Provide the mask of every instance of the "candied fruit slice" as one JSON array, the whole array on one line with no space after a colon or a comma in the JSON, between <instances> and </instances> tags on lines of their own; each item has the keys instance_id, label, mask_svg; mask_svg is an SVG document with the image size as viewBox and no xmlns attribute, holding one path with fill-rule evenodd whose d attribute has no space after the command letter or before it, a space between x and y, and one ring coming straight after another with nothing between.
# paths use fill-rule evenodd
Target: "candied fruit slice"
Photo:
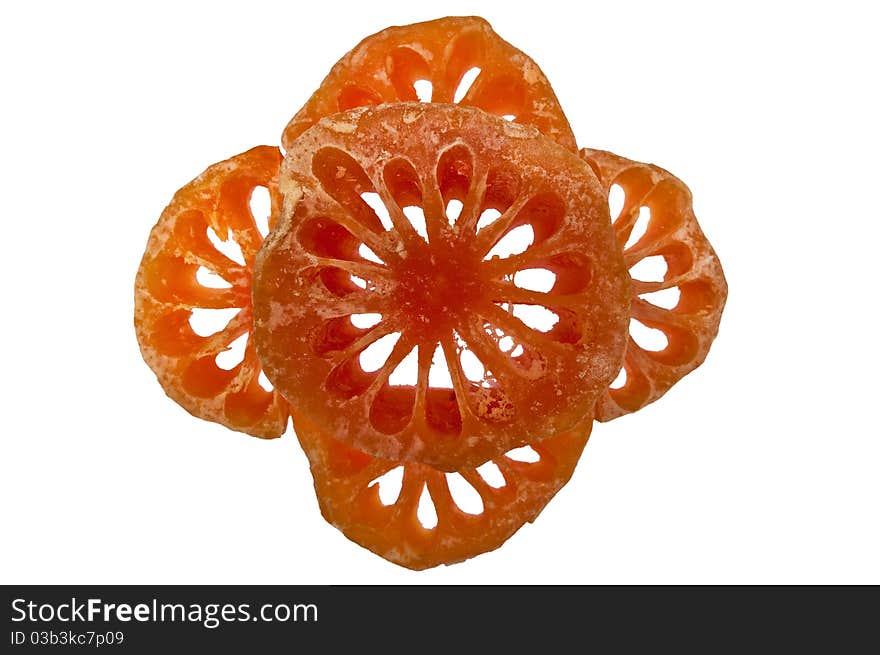
<instances>
[{"instance_id":1,"label":"candied fruit slice","mask_svg":"<svg viewBox=\"0 0 880 655\"><path fill-rule=\"evenodd\" d=\"M154 372L167 395L193 415L257 437L272 438L280 436L287 426L287 403L262 376L252 336L253 316L251 297L252 265L265 231L276 222L279 206L277 176L282 157L278 148L260 146L212 166L177 192L151 232L135 283L135 328L143 358Z\"/></svg>"},{"instance_id":2,"label":"candied fruit slice","mask_svg":"<svg viewBox=\"0 0 880 655\"><path fill-rule=\"evenodd\" d=\"M417 100L474 106L496 115L534 127L567 149L577 151L574 135L547 78L533 60L498 36L484 19L477 17L448 17L410 25L390 27L366 38L336 64L318 89L285 128L282 139L286 151L295 139L322 117L361 106Z\"/></svg>"},{"instance_id":3,"label":"candied fruit slice","mask_svg":"<svg viewBox=\"0 0 880 655\"><path fill-rule=\"evenodd\" d=\"M703 363L717 334L727 295L727 285L720 261L701 229L693 212L691 193L683 182L661 168L629 160L609 152L585 149L580 154L594 169L611 201L615 231L631 276L632 294L630 333L623 366L617 379L598 401L596 419L605 421L633 412L658 399L683 377Z\"/></svg>"},{"instance_id":4,"label":"candied fruit slice","mask_svg":"<svg viewBox=\"0 0 880 655\"><path fill-rule=\"evenodd\" d=\"M569 431L502 455L479 467L464 468L454 473L447 473L423 464L378 459L343 444L294 411L292 415L295 431L309 460L319 506L325 519L351 540L393 563L415 570L456 563L498 548L527 522L533 522L551 499L569 480L590 435L593 419L588 419Z\"/></svg>"},{"instance_id":5,"label":"candied fruit slice","mask_svg":"<svg viewBox=\"0 0 880 655\"><path fill-rule=\"evenodd\" d=\"M620 369L629 317L629 280L609 220L606 198L588 164L528 126L510 123L479 110L446 104L401 103L358 109L328 117L303 134L289 151L279 176L285 211L257 256L254 277L255 334L258 354L269 379L297 410L347 445L380 459L418 462L448 471L479 464L527 441L547 438L579 423ZM539 269L557 281L544 291L517 284L519 271Z\"/></svg>"}]
</instances>

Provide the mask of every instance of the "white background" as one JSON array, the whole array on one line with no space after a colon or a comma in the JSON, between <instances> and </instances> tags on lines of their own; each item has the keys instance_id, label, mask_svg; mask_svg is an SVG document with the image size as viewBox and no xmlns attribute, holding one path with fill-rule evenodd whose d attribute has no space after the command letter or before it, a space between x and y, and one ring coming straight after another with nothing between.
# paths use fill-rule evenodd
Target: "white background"
<instances>
[{"instance_id":1,"label":"white background","mask_svg":"<svg viewBox=\"0 0 880 655\"><path fill-rule=\"evenodd\" d=\"M864 3L739 3L727 10L714 3L556 2L533 3L397 2L239 3L5 3L0 15L2 216L2 415L0 583L880 583L880 449L877 334L878 162L877 20ZM148 232L174 191L211 164L260 143L277 144L281 130L335 62L361 38L391 24L473 12L485 16L503 37L534 57L551 80L581 144L660 164L685 180L694 192L696 213L724 263L731 292L718 339L706 363L659 402L634 415L597 427L572 481L538 518L497 551L455 566L415 574L390 564L349 542L321 519L305 459L291 434L273 442L258 441L192 418L167 399L140 357L132 325L132 285Z\"/></svg>"}]
</instances>

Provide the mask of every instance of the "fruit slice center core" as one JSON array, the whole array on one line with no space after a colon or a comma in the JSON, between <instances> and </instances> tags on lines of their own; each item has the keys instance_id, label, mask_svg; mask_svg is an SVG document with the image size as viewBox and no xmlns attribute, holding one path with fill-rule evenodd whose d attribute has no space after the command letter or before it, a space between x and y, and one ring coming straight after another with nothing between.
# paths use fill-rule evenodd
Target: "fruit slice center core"
<instances>
[{"instance_id":1,"label":"fruit slice center core","mask_svg":"<svg viewBox=\"0 0 880 655\"><path fill-rule=\"evenodd\" d=\"M397 275L397 300L411 329L420 337L426 339L437 338L465 320L484 293L478 263L467 248L446 243L415 249L400 264Z\"/></svg>"}]
</instances>

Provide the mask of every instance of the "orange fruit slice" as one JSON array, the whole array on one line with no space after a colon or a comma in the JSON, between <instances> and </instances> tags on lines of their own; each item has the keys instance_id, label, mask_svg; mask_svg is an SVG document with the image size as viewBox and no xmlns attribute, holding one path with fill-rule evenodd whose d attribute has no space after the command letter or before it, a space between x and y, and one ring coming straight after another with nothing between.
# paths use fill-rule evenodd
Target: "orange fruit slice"
<instances>
[{"instance_id":1,"label":"orange fruit slice","mask_svg":"<svg viewBox=\"0 0 880 655\"><path fill-rule=\"evenodd\" d=\"M453 105L401 103L331 115L304 133L289 151L279 178L285 206L281 218L257 256L253 289L257 353L268 377L295 408L339 441L382 460L419 462L446 471L477 465L508 450L568 430L586 416L620 368L629 316L629 282L608 216L607 201L590 168L581 159L526 126L508 122L478 110ZM526 272L545 268L549 277L533 285Z\"/></svg>"},{"instance_id":2,"label":"orange fruit slice","mask_svg":"<svg viewBox=\"0 0 880 655\"><path fill-rule=\"evenodd\" d=\"M569 150L576 151L576 143L567 120L547 78L532 59L499 37L484 19L477 17L449 17L427 22L389 28L366 38L336 64L318 89L285 128L282 139L285 150L289 150L294 140L324 116L361 106L417 100L473 106L520 123L530 125Z\"/></svg>"},{"instance_id":3,"label":"orange fruit slice","mask_svg":"<svg viewBox=\"0 0 880 655\"><path fill-rule=\"evenodd\" d=\"M266 228L274 224L278 211L277 175L282 156L277 148L261 146L209 167L204 173L178 191L151 232L135 281L135 329L142 354L167 394L193 415L257 437L280 437L287 424L287 403L266 381L260 382L261 370L252 340L251 269L263 237L250 207L253 191L261 186L270 198ZM228 359L229 347L235 341L242 347L238 361Z\"/></svg>"},{"instance_id":4,"label":"orange fruit slice","mask_svg":"<svg viewBox=\"0 0 880 655\"><path fill-rule=\"evenodd\" d=\"M586 420L571 430L519 450L507 453L478 468L465 468L452 475L423 464L377 459L349 447L294 412L294 429L309 460L319 504L323 517L351 540L395 564L417 570L458 562L499 547L526 523L534 521L545 506L570 478L589 437L593 420Z\"/></svg>"},{"instance_id":5,"label":"orange fruit slice","mask_svg":"<svg viewBox=\"0 0 880 655\"><path fill-rule=\"evenodd\" d=\"M661 168L629 160L609 152L584 149L580 154L593 168L610 197L615 231L632 278L631 331L621 374L599 400L596 410L597 420L606 421L637 410L661 397L679 380L703 362L717 333L727 294L727 284L719 259L701 229L693 212L691 192L683 182Z\"/></svg>"}]
</instances>

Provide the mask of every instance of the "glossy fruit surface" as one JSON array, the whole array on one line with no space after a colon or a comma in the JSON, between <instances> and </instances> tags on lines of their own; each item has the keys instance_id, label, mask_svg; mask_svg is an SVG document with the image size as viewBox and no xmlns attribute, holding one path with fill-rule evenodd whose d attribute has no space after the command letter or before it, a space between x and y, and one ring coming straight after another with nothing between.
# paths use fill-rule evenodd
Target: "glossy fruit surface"
<instances>
[{"instance_id":1,"label":"glossy fruit surface","mask_svg":"<svg viewBox=\"0 0 880 655\"><path fill-rule=\"evenodd\" d=\"M415 461L448 471L479 464L517 446L550 437L581 422L620 368L629 314L629 282L609 220L605 195L588 165L531 128L499 119L479 110L452 105L407 103L360 109L326 118L298 139L286 158L279 178L285 206L277 229L270 235L257 258L254 287L257 350L268 377L298 410L340 441L372 456L393 461Z\"/></svg>"}]
</instances>

